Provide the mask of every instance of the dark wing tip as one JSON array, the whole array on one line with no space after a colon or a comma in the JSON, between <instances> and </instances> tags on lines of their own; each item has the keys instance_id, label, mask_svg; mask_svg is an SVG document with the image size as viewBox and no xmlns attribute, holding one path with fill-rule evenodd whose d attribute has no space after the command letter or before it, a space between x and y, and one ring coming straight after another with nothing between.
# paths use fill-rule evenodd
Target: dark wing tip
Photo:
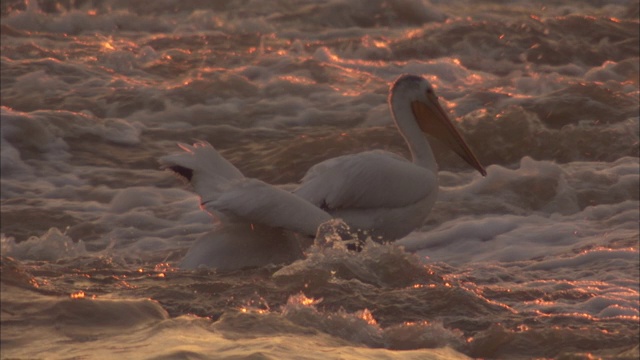
<instances>
[{"instance_id":1,"label":"dark wing tip","mask_svg":"<svg viewBox=\"0 0 640 360\"><path fill-rule=\"evenodd\" d=\"M177 174L185 178L189 181L191 181L193 176L193 169L192 169L178 165L174 165L166 167L171 170Z\"/></svg>"}]
</instances>

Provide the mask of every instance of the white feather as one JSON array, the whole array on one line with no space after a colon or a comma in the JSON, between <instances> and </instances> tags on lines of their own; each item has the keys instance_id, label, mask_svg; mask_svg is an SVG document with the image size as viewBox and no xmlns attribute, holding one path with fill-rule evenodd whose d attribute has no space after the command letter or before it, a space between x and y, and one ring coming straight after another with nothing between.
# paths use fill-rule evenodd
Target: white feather
<instances>
[{"instance_id":1,"label":"white feather","mask_svg":"<svg viewBox=\"0 0 640 360\"><path fill-rule=\"evenodd\" d=\"M169 168L179 166L192 171L191 183L201 199L201 203L205 209L226 223L238 223L257 224L275 228L281 228L311 236L315 235L318 227L322 223L331 219L329 214L305 200L289 192L255 179L245 178L240 171L225 159L209 144L205 142L198 142L192 146L180 144L184 152L166 156L159 159L162 165Z\"/></svg>"},{"instance_id":2,"label":"white feather","mask_svg":"<svg viewBox=\"0 0 640 360\"><path fill-rule=\"evenodd\" d=\"M354 208L359 209L396 208L408 206L424 198L437 190L437 182L436 175L430 170L417 166L403 158L392 153L381 151L371 151L357 154L338 157L324 161L311 168L302 180L301 184L294 193L318 206L322 206L332 210Z\"/></svg>"},{"instance_id":3,"label":"white feather","mask_svg":"<svg viewBox=\"0 0 640 360\"><path fill-rule=\"evenodd\" d=\"M193 146L181 143L177 144L184 152L169 155L159 158L162 167L169 168L176 165L193 171L193 175L190 181L196 192L201 197L203 202L212 200L218 197L224 186L231 181L244 178L243 174L234 166L217 152L209 143L202 141L197 141Z\"/></svg>"},{"instance_id":4,"label":"white feather","mask_svg":"<svg viewBox=\"0 0 640 360\"><path fill-rule=\"evenodd\" d=\"M243 179L229 184L216 200L204 203L205 208L210 211L221 212L232 220L248 222L265 225L271 227L279 227L310 236L314 236L319 225L331 219L331 215L307 201L291 193L268 184L256 179Z\"/></svg>"}]
</instances>

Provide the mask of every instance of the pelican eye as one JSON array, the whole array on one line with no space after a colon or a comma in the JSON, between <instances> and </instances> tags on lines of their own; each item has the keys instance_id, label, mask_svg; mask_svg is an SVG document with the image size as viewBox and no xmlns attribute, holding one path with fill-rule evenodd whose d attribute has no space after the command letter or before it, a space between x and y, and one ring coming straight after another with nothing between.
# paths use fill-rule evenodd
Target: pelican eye
<instances>
[{"instance_id":1,"label":"pelican eye","mask_svg":"<svg viewBox=\"0 0 640 360\"><path fill-rule=\"evenodd\" d=\"M426 91L427 96L431 96L431 95L435 96L436 99L439 97L435 95L433 89L431 88L427 88Z\"/></svg>"}]
</instances>

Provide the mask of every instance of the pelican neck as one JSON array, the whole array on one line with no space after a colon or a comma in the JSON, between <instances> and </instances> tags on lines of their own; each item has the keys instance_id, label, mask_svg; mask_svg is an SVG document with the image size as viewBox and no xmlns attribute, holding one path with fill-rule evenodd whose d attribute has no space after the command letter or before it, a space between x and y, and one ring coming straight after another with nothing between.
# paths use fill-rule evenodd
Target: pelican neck
<instances>
[{"instance_id":1,"label":"pelican neck","mask_svg":"<svg viewBox=\"0 0 640 360\"><path fill-rule=\"evenodd\" d=\"M430 169L437 171L438 168L433 151L430 145L418 124L409 102L406 97L396 94L392 94L389 103L392 116L400 133L404 138L409 148L411 155L411 159L413 163L424 168Z\"/></svg>"}]
</instances>

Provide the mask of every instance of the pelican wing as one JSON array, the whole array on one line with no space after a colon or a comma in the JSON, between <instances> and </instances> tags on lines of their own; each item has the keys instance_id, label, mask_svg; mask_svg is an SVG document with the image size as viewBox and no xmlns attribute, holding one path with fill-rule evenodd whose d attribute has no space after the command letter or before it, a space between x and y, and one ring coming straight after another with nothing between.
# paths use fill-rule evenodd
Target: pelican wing
<instances>
[{"instance_id":1,"label":"pelican wing","mask_svg":"<svg viewBox=\"0 0 640 360\"><path fill-rule=\"evenodd\" d=\"M216 198L221 190L228 182L244 178L243 174L234 166L218 153L209 143L203 141L199 141L191 145L180 143L177 145L184 151L161 157L159 161L163 168L169 169L187 179L192 185L197 193L206 201Z\"/></svg>"},{"instance_id":2,"label":"pelican wing","mask_svg":"<svg viewBox=\"0 0 640 360\"><path fill-rule=\"evenodd\" d=\"M279 227L312 236L316 234L318 226L327 221L331 220L331 215L307 201L287 191L268 184L256 179L244 179L228 184L227 188L214 200L205 202L201 205L210 212L223 214L227 216L244 222L265 225L271 227Z\"/></svg>"},{"instance_id":3,"label":"pelican wing","mask_svg":"<svg viewBox=\"0 0 640 360\"><path fill-rule=\"evenodd\" d=\"M283 228L308 235L315 235L317 229L320 224L331 219L329 214L305 200L286 191L258 180L244 177L241 172L219 154L210 144L200 141L193 145L179 144L183 152L161 157L160 162L163 167L171 170L185 178L191 183L195 191L200 197L202 207L210 213L223 221L242 222Z\"/></svg>"},{"instance_id":4,"label":"pelican wing","mask_svg":"<svg viewBox=\"0 0 640 360\"><path fill-rule=\"evenodd\" d=\"M382 151L371 151L358 154L343 156L327 160L316 165L310 169L302 180L301 185L293 192L297 195L320 207L328 209L357 208L363 209L376 208L394 208L407 206L421 200L432 192L437 191L437 181L436 174L429 170L418 166L397 155Z\"/></svg>"}]
</instances>

